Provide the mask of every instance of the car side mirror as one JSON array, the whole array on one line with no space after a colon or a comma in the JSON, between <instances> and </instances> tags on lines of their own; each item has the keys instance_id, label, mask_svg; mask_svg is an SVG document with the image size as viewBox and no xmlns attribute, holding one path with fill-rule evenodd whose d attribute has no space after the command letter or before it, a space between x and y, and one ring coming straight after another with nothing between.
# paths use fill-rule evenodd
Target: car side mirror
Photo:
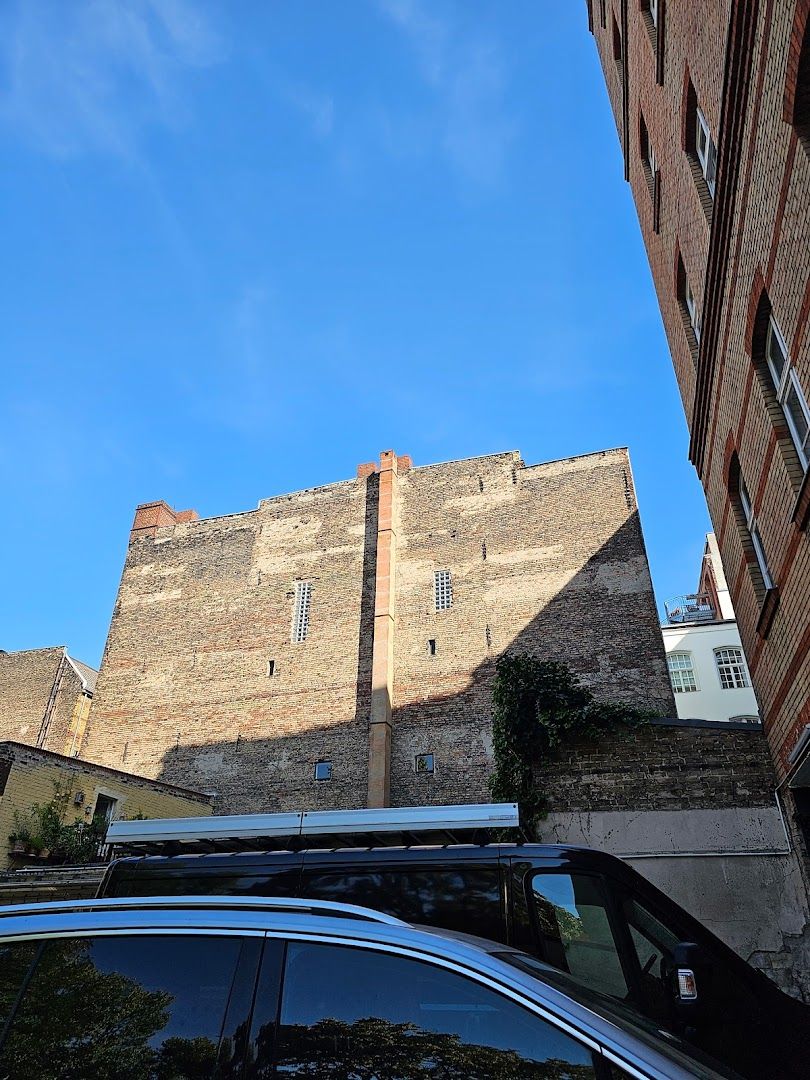
<instances>
[{"instance_id":1,"label":"car side mirror","mask_svg":"<svg viewBox=\"0 0 810 1080\"><path fill-rule=\"evenodd\" d=\"M711 1002L712 992L711 965L703 949L694 942L680 942L674 947L671 977L671 987L676 1009L685 1021L695 1023Z\"/></svg>"}]
</instances>

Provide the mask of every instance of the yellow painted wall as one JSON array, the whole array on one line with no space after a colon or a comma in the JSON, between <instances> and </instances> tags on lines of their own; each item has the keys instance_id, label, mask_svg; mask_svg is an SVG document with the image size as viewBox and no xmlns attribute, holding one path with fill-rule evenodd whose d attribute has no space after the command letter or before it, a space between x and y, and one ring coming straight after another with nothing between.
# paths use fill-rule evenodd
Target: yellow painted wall
<instances>
[{"instance_id":1,"label":"yellow painted wall","mask_svg":"<svg viewBox=\"0 0 810 1080\"><path fill-rule=\"evenodd\" d=\"M102 772L76 759L63 762L36 756L36 751L15 750L14 759L4 792L0 799L0 869L8 869L8 836L14 832L14 810L23 813L37 803L44 804L53 799L57 789L69 790L64 819L67 824L76 819L90 822L98 793L117 799L116 817L131 817L141 814L147 817L177 817L208 816L213 812L210 803L162 791L147 780ZM83 804L76 807L74 800L77 791L84 794Z\"/></svg>"}]
</instances>

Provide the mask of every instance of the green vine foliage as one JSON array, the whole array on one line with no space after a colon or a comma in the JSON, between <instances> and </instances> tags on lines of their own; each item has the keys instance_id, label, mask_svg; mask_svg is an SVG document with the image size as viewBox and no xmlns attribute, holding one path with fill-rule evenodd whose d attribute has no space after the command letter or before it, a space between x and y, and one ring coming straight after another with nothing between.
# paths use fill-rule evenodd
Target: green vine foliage
<instances>
[{"instance_id":1,"label":"green vine foliage","mask_svg":"<svg viewBox=\"0 0 810 1080\"><path fill-rule=\"evenodd\" d=\"M595 740L621 726L629 728L646 723L657 714L653 711L617 704L598 701L565 664L524 654L510 654L498 658L493 689L493 747L495 768L489 782L491 792L496 801L515 801L519 804L523 826L530 836L535 836L538 824L548 811L548 797L538 783L533 767L549 757L568 738L578 736Z\"/></svg>"}]
</instances>

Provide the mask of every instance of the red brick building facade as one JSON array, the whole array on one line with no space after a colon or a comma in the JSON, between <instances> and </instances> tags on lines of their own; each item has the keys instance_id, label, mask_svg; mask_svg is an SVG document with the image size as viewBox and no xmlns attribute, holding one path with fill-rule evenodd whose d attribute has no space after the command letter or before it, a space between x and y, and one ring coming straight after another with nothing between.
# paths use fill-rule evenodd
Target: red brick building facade
<instances>
[{"instance_id":1,"label":"red brick building facade","mask_svg":"<svg viewBox=\"0 0 810 1080\"><path fill-rule=\"evenodd\" d=\"M690 432L690 457L703 483L782 790L808 844L810 834L810 650L810 260L810 0L704 0L699 4L654 0L589 0L588 11L623 149L625 175L632 188Z\"/></svg>"}]
</instances>

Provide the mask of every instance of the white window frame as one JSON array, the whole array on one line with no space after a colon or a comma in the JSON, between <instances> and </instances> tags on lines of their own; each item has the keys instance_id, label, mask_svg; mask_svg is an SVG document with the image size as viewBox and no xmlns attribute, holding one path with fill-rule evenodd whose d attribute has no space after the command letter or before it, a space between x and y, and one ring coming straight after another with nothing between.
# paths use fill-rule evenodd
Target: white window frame
<instances>
[{"instance_id":1,"label":"white window frame","mask_svg":"<svg viewBox=\"0 0 810 1080\"><path fill-rule=\"evenodd\" d=\"M688 278L685 275L684 286L684 301L688 314L690 323L698 343L700 342L701 328L701 322L697 307L697 303Z\"/></svg>"},{"instance_id":2,"label":"white window frame","mask_svg":"<svg viewBox=\"0 0 810 1080\"><path fill-rule=\"evenodd\" d=\"M654 150L650 138L648 129L647 134L647 163L654 180L658 169Z\"/></svg>"},{"instance_id":3,"label":"white window frame","mask_svg":"<svg viewBox=\"0 0 810 1080\"><path fill-rule=\"evenodd\" d=\"M716 669L722 690L746 689L750 687L750 681L743 651L740 647L734 646L717 647L713 651Z\"/></svg>"},{"instance_id":4,"label":"white window frame","mask_svg":"<svg viewBox=\"0 0 810 1080\"><path fill-rule=\"evenodd\" d=\"M778 400L782 410L803 469L807 469L810 464L810 410L789 355L785 341L773 316L769 315L765 346L765 358ZM806 428L804 440L796 426L795 419L787 403L792 390L798 402L798 407L803 416ZM779 350L782 359L781 372L772 361L774 346Z\"/></svg>"},{"instance_id":5,"label":"white window frame","mask_svg":"<svg viewBox=\"0 0 810 1080\"><path fill-rule=\"evenodd\" d=\"M697 107L696 114L695 147L698 160L701 166L701 170L713 198L715 194L717 155L717 150L711 134L711 130L701 109Z\"/></svg>"},{"instance_id":6,"label":"white window frame","mask_svg":"<svg viewBox=\"0 0 810 1080\"><path fill-rule=\"evenodd\" d=\"M306 639L308 634L312 587L310 581L304 581L298 580L296 586L291 632L291 643L303 643Z\"/></svg>"},{"instance_id":7,"label":"white window frame","mask_svg":"<svg viewBox=\"0 0 810 1080\"><path fill-rule=\"evenodd\" d=\"M653 25L658 29L658 0L648 0L648 7L647 9L650 15Z\"/></svg>"},{"instance_id":8,"label":"white window frame","mask_svg":"<svg viewBox=\"0 0 810 1080\"><path fill-rule=\"evenodd\" d=\"M452 607L453 601L453 594L451 570L434 570L434 606L436 612L448 610Z\"/></svg>"},{"instance_id":9,"label":"white window frame","mask_svg":"<svg viewBox=\"0 0 810 1080\"><path fill-rule=\"evenodd\" d=\"M435 772L435 754L431 751L414 755L414 771L420 775L433 775ZM420 762L425 762L421 766Z\"/></svg>"},{"instance_id":10,"label":"white window frame","mask_svg":"<svg viewBox=\"0 0 810 1080\"><path fill-rule=\"evenodd\" d=\"M687 650L675 650L667 654L667 664L670 681L674 693L683 693L698 692L700 688L697 679L692 653ZM676 659L684 663L672 663ZM691 685L686 685L687 681Z\"/></svg>"},{"instance_id":11,"label":"white window frame","mask_svg":"<svg viewBox=\"0 0 810 1080\"><path fill-rule=\"evenodd\" d=\"M741 473L740 472L738 488L739 495L747 529L752 542L758 564L766 590L773 588L773 580L769 570L757 524L753 512L751 500Z\"/></svg>"}]
</instances>

